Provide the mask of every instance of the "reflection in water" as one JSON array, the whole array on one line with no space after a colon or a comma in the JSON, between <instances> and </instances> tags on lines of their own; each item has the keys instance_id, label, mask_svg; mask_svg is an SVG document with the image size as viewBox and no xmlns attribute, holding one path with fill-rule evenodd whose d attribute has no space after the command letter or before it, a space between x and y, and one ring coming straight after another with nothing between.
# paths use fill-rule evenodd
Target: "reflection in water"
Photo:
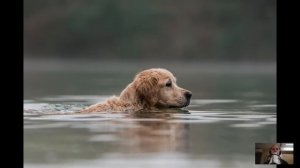
<instances>
[{"instance_id":1,"label":"reflection in water","mask_svg":"<svg viewBox=\"0 0 300 168\"><path fill-rule=\"evenodd\" d=\"M190 110L169 109L162 111L152 111L104 113L80 114L73 112L86 106L84 101L80 100L78 96L73 97L79 102L73 103L72 96L60 96L32 100L24 100L24 137L25 167L70 167L93 167L97 166L106 167L140 167L146 164L152 167L165 167L169 165L173 167L197 167L201 166L208 167L254 167L253 144L257 142L266 142L275 140L276 106L267 101L264 105L261 101L222 99L204 99L206 100L196 99L191 102ZM88 97L82 96L81 99L90 100L87 104L91 104L95 101L107 97Z\"/></svg>"},{"instance_id":2,"label":"reflection in water","mask_svg":"<svg viewBox=\"0 0 300 168\"><path fill-rule=\"evenodd\" d=\"M122 145L123 149L122 150L132 153L165 152L183 152L187 147L188 143L188 139L189 125L182 123L171 123L167 121L173 117L173 113L157 112L133 112L126 116L130 119L138 119L132 123L137 127L129 127L123 129L121 133L121 139L127 139L126 145Z\"/></svg>"}]
</instances>

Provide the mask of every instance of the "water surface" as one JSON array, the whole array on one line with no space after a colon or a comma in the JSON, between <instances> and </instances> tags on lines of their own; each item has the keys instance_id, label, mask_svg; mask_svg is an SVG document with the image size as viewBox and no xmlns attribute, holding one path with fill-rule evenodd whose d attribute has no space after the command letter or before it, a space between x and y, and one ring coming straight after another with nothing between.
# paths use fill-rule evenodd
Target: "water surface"
<instances>
[{"instance_id":1,"label":"water surface","mask_svg":"<svg viewBox=\"0 0 300 168\"><path fill-rule=\"evenodd\" d=\"M255 142L276 142L276 92L274 67L250 65L239 67L231 67L226 65L218 66L224 68L218 70L209 66L200 68L196 66L181 66L170 64L165 67L172 71L178 80L178 85L193 92L191 105L181 110L175 110L155 112L100 113L88 114L72 114L73 112L91 104L102 101L113 95L118 95L123 88L128 84L139 69L144 69L140 65L120 67L112 64L115 68L91 64L90 68L74 66L76 63L51 69L46 66L34 67L29 63L25 63L24 86L24 166L33 168L64 167L68 168L87 167L122 167L127 168L138 167L229 167L255 167Z\"/></svg>"}]
</instances>

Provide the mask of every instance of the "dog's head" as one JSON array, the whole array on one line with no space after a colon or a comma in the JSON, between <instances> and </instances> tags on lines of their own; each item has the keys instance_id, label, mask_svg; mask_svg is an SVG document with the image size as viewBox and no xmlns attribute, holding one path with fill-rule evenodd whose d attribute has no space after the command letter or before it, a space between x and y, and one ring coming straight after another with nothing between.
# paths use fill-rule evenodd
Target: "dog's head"
<instances>
[{"instance_id":1,"label":"dog's head","mask_svg":"<svg viewBox=\"0 0 300 168\"><path fill-rule=\"evenodd\" d=\"M189 105L192 94L190 91L184 89L179 87L176 83L176 79L172 73L165 69L156 68L152 69L145 70L139 73L135 76L134 81L131 83L132 87L130 91L135 90L137 99L142 102L145 106L151 107L162 108L179 108L184 107Z\"/></svg>"}]
</instances>

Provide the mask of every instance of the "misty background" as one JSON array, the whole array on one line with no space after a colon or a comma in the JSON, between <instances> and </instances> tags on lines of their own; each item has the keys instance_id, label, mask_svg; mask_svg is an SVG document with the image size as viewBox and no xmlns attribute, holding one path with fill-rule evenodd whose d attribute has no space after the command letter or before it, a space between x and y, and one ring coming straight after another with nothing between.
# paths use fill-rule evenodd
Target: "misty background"
<instances>
[{"instance_id":1,"label":"misty background","mask_svg":"<svg viewBox=\"0 0 300 168\"><path fill-rule=\"evenodd\" d=\"M276 0L190 0L184 1L178 0L61 0L24 0L24 59L44 58L69 59L109 60L156 60L200 61L231 61L274 62L276 58Z\"/></svg>"}]
</instances>

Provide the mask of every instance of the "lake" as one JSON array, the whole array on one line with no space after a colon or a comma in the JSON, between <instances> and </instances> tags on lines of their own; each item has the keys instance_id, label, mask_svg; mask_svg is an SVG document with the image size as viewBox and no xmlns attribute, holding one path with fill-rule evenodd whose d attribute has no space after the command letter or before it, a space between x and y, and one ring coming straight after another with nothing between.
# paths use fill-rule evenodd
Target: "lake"
<instances>
[{"instance_id":1,"label":"lake","mask_svg":"<svg viewBox=\"0 0 300 168\"><path fill-rule=\"evenodd\" d=\"M268 143L276 142L276 63L203 63L193 62L189 63L140 61L142 62L59 60L28 60L24 59L24 167L31 168L48 168L52 167L77 168L81 167L88 168L95 167L108 168L133 168L168 167L172 168L199 167L256 167L255 162L255 143L261 142ZM176 110L165 112L138 112L78 114L71 114L75 111L95 103L103 101L113 95L118 95L140 70L153 67L167 68L176 76L178 85L193 92L191 104L181 110Z\"/></svg>"}]
</instances>

